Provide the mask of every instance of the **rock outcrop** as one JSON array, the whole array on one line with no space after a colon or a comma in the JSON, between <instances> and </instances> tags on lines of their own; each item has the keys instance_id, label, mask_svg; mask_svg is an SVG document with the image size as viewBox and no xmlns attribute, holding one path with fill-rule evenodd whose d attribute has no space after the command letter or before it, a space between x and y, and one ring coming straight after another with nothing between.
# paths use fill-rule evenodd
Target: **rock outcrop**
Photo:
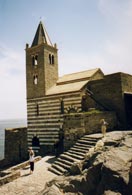
<instances>
[{"instance_id":1,"label":"rock outcrop","mask_svg":"<svg viewBox=\"0 0 132 195\"><path fill-rule=\"evenodd\" d=\"M71 168L69 176L62 175L57 177L46 185L45 189L39 195L56 195L54 194L61 195L132 195L132 131L125 131L121 132L117 131L118 132L111 132L107 133L106 137L101 139L96 145L95 147L90 150L87 154L85 158L81 163L75 165L75 163Z\"/></svg>"}]
</instances>

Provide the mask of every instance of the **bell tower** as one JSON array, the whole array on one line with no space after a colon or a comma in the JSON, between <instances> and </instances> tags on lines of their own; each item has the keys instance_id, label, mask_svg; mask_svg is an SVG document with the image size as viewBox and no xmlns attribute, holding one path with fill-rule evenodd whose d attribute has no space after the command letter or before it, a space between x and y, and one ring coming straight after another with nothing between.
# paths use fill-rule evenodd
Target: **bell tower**
<instances>
[{"instance_id":1,"label":"bell tower","mask_svg":"<svg viewBox=\"0 0 132 195\"><path fill-rule=\"evenodd\" d=\"M54 85L58 79L58 52L56 44L52 45L52 44L45 28L42 23L43 22L40 22L37 29L34 39L30 48L28 44L26 44L26 50L25 48L26 54L26 77L27 95L27 99L41 97L45 96L48 89Z\"/></svg>"}]
</instances>

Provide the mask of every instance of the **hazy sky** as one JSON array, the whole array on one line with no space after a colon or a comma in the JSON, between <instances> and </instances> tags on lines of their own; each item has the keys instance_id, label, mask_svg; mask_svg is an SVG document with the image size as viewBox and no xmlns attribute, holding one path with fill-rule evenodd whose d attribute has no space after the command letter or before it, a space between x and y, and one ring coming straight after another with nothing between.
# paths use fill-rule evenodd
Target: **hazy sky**
<instances>
[{"instance_id":1,"label":"hazy sky","mask_svg":"<svg viewBox=\"0 0 132 195\"><path fill-rule=\"evenodd\" d=\"M1 91L0 102L0 119L17 118L26 118L26 95L25 50L26 42L31 45L37 28L40 21L41 20L45 26L51 39L52 43L57 43L58 48L59 74L61 76L66 74L91 69L100 67L105 74L117 72L123 72L132 74L132 14L132 0L0 0L0 87Z\"/></svg>"}]
</instances>

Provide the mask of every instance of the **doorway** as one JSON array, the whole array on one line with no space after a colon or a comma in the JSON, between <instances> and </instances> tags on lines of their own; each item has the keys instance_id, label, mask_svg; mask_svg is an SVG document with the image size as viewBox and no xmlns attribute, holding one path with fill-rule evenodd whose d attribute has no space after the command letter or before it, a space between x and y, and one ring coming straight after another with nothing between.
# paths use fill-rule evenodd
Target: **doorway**
<instances>
[{"instance_id":1,"label":"doorway","mask_svg":"<svg viewBox=\"0 0 132 195\"><path fill-rule=\"evenodd\" d=\"M126 117L126 125L127 129L130 129L128 130L132 129L132 94L130 93L124 93L124 101L125 105Z\"/></svg>"}]
</instances>

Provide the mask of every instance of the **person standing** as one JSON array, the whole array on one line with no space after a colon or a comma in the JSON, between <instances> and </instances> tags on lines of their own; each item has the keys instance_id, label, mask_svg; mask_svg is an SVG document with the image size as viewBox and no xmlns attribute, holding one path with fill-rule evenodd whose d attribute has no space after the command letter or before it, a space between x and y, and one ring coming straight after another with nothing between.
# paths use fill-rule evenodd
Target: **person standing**
<instances>
[{"instance_id":1,"label":"person standing","mask_svg":"<svg viewBox=\"0 0 132 195\"><path fill-rule=\"evenodd\" d=\"M30 170L30 174L32 174L34 170L34 157L35 155L33 150L31 146L29 149L29 156Z\"/></svg>"},{"instance_id":2,"label":"person standing","mask_svg":"<svg viewBox=\"0 0 132 195\"><path fill-rule=\"evenodd\" d=\"M106 119L101 119L101 131L103 135L103 137L105 137L108 123L104 120Z\"/></svg>"}]
</instances>

